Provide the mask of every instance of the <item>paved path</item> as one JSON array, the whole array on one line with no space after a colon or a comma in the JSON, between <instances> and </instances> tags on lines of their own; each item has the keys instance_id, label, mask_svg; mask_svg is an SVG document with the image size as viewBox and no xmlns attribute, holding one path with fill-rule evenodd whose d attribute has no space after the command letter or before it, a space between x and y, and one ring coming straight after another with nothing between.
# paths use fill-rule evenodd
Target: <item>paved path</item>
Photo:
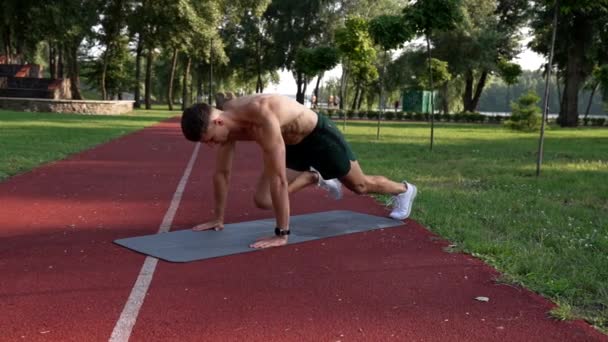
<instances>
[{"instance_id":1,"label":"paved path","mask_svg":"<svg viewBox=\"0 0 608 342\"><path fill-rule=\"evenodd\" d=\"M256 252L183 264L169 263L148 258L111 243L114 239L155 233L163 229L184 229L211 218L212 196L210 176L214 163L208 147L196 148L182 138L177 118L0 183L0 341L167 341L563 341L608 341L606 337L583 322L558 322L547 317L552 304L527 290L495 283L498 273L478 260L463 254L444 253L447 244L410 219L399 227L337 237ZM253 144L238 146L231 186L227 222L238 222L270 217L271 213L253 208L251 195L260 167L260 153ZM388 211L369 197L348 194L339 203L327 198L324 192L311 188L293 196L292 215L338 209L352 210L384 216ZM473 299L478 296L490 297L489 303ZM193 163L192 173L188 175L188 164ZM142 296L134 301L138 290Z\"/></svg>"}]
</instances>

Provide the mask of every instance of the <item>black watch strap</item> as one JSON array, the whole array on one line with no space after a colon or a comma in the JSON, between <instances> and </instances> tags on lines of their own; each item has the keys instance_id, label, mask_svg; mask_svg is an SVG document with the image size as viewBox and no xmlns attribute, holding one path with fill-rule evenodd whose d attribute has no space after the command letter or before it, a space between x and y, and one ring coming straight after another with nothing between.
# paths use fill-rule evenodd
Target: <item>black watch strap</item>
<instances>
[{"instance_id":1,"label":"black watch strap","mask_svg":"<svg viewBox=\"0 0 608 342\"><path fill-rule=\"evenodd\" d=\"M275 229L275 235L278 236L286 236L290 234L290 232L289 228L284 229L277 227Z\"/></svg>"}]
</instances>

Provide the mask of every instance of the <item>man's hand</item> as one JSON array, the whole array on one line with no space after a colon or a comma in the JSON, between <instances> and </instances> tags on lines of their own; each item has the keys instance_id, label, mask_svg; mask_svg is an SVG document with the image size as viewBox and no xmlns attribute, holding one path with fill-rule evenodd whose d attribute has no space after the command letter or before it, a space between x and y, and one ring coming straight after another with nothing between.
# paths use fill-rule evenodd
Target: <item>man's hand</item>
<instances>
[{"instance_id":1,"label":"man's hand","mask_svg":"<svg viewBox=\"0 0 608 342\"><path fill-rule=\"evenodd\" d=\"M200 224L192 228L193 231L201 231L210 230L212 229L216 231L222 230L224 229L224 225L222 221L218 220L214 220L209 222L201 224Z\"/></svg>"},{"instance_id":2,"label":"man's hand","mask_svg":"<svg viewBox=\"0 0 608 342\"><path fill-rule=\"evenodd\" d=\"M288 241L288 237L286 236L273 236L269 237L264 237L259 239L254 243L250 244L250 247L253 248L259 249L272 247L276 247L286 245Z\"/></svg>"}]
</instances>

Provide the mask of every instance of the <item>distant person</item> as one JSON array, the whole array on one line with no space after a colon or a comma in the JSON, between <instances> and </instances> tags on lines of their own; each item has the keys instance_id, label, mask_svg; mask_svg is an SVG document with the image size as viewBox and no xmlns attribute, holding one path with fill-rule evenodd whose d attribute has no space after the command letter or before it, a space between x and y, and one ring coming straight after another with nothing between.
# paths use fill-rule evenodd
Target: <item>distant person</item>
<instances>
[{"instance_id":1,"label":"distant person","mask_svg":"<svg viewBox=\"0 0 608 342\"><path fill-rule=\"evenodd\" d=\"M353 152L341 133L330 119L285 96L265 94L258 94L224 102L222 111L203 103L194 105L183 112L181 125L184 136L191 141L204 143L210 146L219 145L216 157L217 162L214 174L215 217L212 221L195 226L193 230L223 229L225 208L236 141L252 141L258 144L263 152L263 171L259 178L254 196L254 202L259 208L273 209L276 220L275 236L261 238L249 246L253 248L262 248L285 245L288 240L290 211L289 194L314 184L321 184L336 199L341 197L341 183L356 194L390 194L395 196L395 206L390 214L392 218L402 220L409 216L417 191L415 186L406 182L395 182L382 176L366 175L362 170Z\"/></svg>"}]
</instances>

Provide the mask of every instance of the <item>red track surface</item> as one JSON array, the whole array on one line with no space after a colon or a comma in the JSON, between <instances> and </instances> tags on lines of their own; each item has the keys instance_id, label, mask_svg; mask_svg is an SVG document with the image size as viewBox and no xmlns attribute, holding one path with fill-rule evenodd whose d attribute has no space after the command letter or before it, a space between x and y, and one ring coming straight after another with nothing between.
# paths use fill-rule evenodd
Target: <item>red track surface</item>
<instances>
[{"instance_id":1,"label":"red track surface","mask_svg":"<svg viewBox=\"0 0 608 342\"><path fill-rule=\"evenodd\" d=\"M130 340L134 341L354 341L608 341L606 337L583 322L557 322L546 316L553 304L528 291L496 283L497 272L470 256L443 252L447 244L410 219L400 227L338 237L256 252L183 264L159 263ZM156 233L194 148L181 137L177 120L172 120L0 183L0 341L101 341L108 340L132 289L145 257L111 243L114 239ZM226 222L230 223L269 217L271 213L254 209L251 196L260 167L259 153L253 144L244 144L237 150ZM185 229L210 218L212 194L209 176L214 164L208 149L202 148L173 223L173 229ZM309 189L292 197L292 215L336 209L346 209L385 216L386 210L370 198L347 194L342 202L331 201L319 190ZM474 300L478 296L490 297L489 303Z\"/></svg>"}]
</instances>

